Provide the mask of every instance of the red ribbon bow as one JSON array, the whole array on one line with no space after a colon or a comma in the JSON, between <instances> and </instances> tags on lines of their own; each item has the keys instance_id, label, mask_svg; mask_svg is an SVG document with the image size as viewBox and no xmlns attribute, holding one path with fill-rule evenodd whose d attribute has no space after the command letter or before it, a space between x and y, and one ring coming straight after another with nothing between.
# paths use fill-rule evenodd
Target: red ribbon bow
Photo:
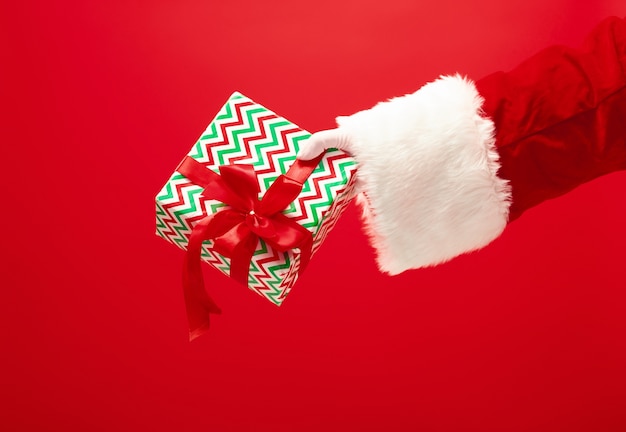
<instances>
[{"instance_id":1,"label":"red ribbon bow","mask_svg":"<svg viewBox=\"0 0 626 432\"><path fill-rule=\"evenodd\" d=\"M304 269L309 259L312 245L312 236L310 232L293 220L281 213L299 194L306 179L321 160L321 156L310 161L296 160L287 173L278 177L259 201L258 196L260 190L256 174L252 165L230 165L220 166L218 175L190 157L185 158L176 170L196 184L204 187L203 197L220 201L228 205L215 214L206 216L194 225L189 239L183 274L183 285L190 329L191 341L209 329L209 313L222 313L204 288L200 259L203 240L214 239L213 250L231 259L230 276L247 286L249 265L260 238L274 249L281 252L297 247L301 249L300 272Z\"/></svg>"}]
</instances>

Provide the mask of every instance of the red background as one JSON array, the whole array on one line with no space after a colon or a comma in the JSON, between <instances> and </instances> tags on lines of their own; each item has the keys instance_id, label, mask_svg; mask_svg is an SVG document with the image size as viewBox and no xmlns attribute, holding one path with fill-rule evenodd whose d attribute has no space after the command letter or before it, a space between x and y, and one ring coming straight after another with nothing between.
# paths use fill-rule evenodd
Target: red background
<instances>
[{"instance_id":1,"label":"red background","mask_svg":"<svg viewBox=\"0 0 626 432\"><path fill-rule=\"evenodd\" d=\"M608 15L626 16L624 0L320 1L262 1L4 2L0 11L0 86L2 106L2 247L0 305L0 429L10 431L245 431L626 431L625 172L609 175L528 212L488 248L438 267L389 277L378 273L354 206L345 214L281 309L206 268L223 315L214 319L210 335L189 344L180 280L183 252L154 235L154 196L230 93L237 90L311 131L332 127L335 115L350 114L386 98L411 92L443 73L461 72L475 78L512 66L550 43L578 44L595 24Z\"/></svg>"}]
</instances>

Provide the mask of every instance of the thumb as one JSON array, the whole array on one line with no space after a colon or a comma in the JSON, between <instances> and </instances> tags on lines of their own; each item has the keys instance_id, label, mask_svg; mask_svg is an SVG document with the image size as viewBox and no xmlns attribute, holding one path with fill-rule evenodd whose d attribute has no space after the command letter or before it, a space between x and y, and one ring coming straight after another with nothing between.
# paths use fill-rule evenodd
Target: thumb
<instances>
[{"instance_id":1,"label":"thumb","mask_svg":"<svg viewBox=\"0 0 626 432\"><path fill-rule=\"evenodd\" d=\"M326 149L335 148L351 153L352 149L352 141L350 136L346 132L339 129L333 129L316 132L308 140L304 142L298 154L297 158L304 160L309 160L314 158L325 151Z\"/></svg>"}]
</instances>

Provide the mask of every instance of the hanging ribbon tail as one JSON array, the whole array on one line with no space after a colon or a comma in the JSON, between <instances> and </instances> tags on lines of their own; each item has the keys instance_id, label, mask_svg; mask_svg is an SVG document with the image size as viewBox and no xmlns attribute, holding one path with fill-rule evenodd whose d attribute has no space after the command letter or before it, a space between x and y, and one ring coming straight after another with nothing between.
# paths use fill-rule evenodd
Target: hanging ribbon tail
<instances>
[{"instance_id":1,"label":"hanging ribbon tail","mask_svg":"<svg viewBox=\"0 0 626 432\"><path fill-rule=\"evenodd\" d=\"M250 232L234 249L231 260L230 277L247 287L248 285L248 278L250 263L258 244L258 236Z\"/></svg>"},{"instance_id":2,"label":"hanging ribbon tail","mask_svg":"<svg viewBox=\"0 0 626 432\"><path fill-rule=\"evenodd\" d=\"M204 286L201 264L201 250L203 241L212 218L207 216L195 225L193 229L189 240L187 253L185 257L183 276L183 287L189 325L189 336L191 341L208 331L210 322L210 314L221 314L221 310L206 292Z\"/></svg>"}]
</instances>

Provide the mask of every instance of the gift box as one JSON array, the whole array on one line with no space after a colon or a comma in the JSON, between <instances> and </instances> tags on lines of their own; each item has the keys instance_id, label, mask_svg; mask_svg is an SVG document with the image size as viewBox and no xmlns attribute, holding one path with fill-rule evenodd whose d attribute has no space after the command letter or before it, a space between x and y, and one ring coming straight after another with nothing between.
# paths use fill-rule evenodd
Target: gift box
<instances>
[{"instance_id":1,"label":"gift box","mask_svg":"<svg viewBox=\"0 0 626 432\"><path fill-rule=\"evenodd\" d=\"M279 305L284 301L309 259L318 249L354 194L356 161L340 150L329 150L314 161L304 162L296 159L297 150L311 136L307 131L239 93L234 93L222 108L156 197L156 234L189 253L192 248L197 249L198 258L223 273L235 278L275 305ZM188 265L193 265L188 255Z\"/></svg>"}]
</instances>

